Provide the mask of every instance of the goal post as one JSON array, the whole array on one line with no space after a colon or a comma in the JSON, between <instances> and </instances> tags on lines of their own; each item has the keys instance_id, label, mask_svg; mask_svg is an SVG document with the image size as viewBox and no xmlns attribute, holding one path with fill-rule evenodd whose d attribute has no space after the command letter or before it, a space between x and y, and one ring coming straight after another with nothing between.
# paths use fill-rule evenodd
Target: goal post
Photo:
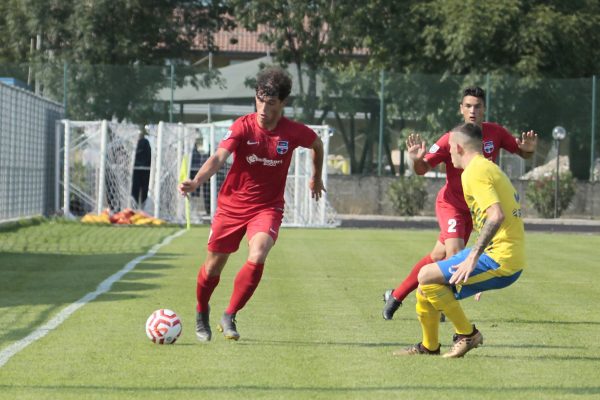
<instances>
[{"instance_id":1,"label":"goal post","mask_svg":"<svg viewBox=\"0 0 600 400\"><path fill-rule=\"evenodd\" d=\"M132 208L136 207L135 201L131 195L132 175L136 148L140 130L139 125L109 122L105 120L101 121L80 121L62 120L64 138L62 151L63 157L63 169L62 180L58 179L56 184L62 187L63 198L62 209L65 216L79 215L90 212L99 214L106 208L117 211L127 207Z\"/></svg>"},{"instance_id":2,"label":"goal post","mask_svg":"<svg viewBox=\"0 0 600 400\"><path fill-rule=\"evenodd\" d=\"M138 204L132 195L132 180L137 142L142 128L138 125L103 121L77 121L63 120L64 130L63 172L62 181L58 180L57 185L63 184L63 211L66 216L93 212L98 214L107 208L115 212L128 208L140 208L156 217L175 223L183 223L185 219L185 200L177 191L182 162L185 156L189 160L187 174L191 177L215 150L231 126L232 121L199 124L163 123L145 125L146 136L151 148L151 160L148 197L144 204ZM313 199L308 185L312 174L312 150L298 147L294 153L288 173L284 197L286 205L282 224L286 226L309 227L328 227L340 225L335 211L328 201L326 191L318 202ZM194 223L210 222L216 211L218 192L232 163L232 156L210 181L191 196L192 219ZM324 145L324 155L323 182L327 188L327 157L329 145L330 131L328 125L310 126L322 140Z\"/></svg>"}]
</instances>

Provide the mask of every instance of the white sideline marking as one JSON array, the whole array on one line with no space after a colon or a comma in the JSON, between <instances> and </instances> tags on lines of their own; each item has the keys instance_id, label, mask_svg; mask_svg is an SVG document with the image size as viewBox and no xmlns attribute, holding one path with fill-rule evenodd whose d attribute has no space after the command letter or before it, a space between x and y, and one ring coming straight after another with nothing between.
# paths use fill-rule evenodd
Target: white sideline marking
<instances>
[{"instance_id":1,"label":"white sideline marking","mask_svg":"<svg viewBox=\"0 0 600 400\"><path fill-rule=\"evenodd\" d=\"M138 264L144 260L155 255L159 249L187 231L183 229L164 239L162 243L154 245L145 255L139 256L127 263L122 269L106 279L98 285L95 291L89 293L60 311L56 316L24 338L12 344L0 352L0 368L6 364L9 360L12 357L32 343L40 339L63 323L67 318L77 310L100 295L109 291L114 283L118 281Z\"/></svg>"}]
</instances>

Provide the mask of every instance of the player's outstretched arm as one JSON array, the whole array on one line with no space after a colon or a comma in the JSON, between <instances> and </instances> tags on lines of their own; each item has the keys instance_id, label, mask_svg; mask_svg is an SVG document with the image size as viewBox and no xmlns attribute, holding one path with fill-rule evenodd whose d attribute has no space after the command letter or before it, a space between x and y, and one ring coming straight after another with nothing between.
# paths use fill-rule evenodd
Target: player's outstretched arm
<instances>
[{"instance_id":1,"label":"player's outstretched arm","mask_svg":"<svg viewBox=\"0 0 600 400\"><path fill-rule=\"evenodd\" d=\"M532 130L525 132L523 132L521 138L516 139L519 149L519 154L522 158L527 159L532 157L537 147L537 142L538 138L536 133Z\"/></svg>"},{"instance_id":2,"label":"player's outstretched arm","mask_svg":"<svg viewBox=\"0 0 600 400\"><path fill-rule=\"evenodd\" d=\"M311 191L311 196L317 201L321 198L322 192L326 192L322 179L322 170L324 157L324 153L323 144L320 138L317 137L310 147L312 149L313 157L313 175L309 182L309 188Z\"/></svg>"},{"instance_id":3,"label":"player's outstretched arm","mask_svg":"<svg viewBox=\"0 0 600 400\"><path fill-rule=\"evenodd\" d=\"M227 150L223 148L218 148L214 154L210 157L207 160L202 166L195 176L193 180L188 179L180 183L178 187L178 192L184 196L188 193L193 192L202 184L212 177L223 165L231 153Z\"/></svg>"},{"instance_id":4,"label":"player's outstretched arm","mask_svg":"<svg viewBox=\"0 0 600 400\"><path fill-rule=\"evenodd\" d=\"M406 141L407 151L409 158L412 160L414 172L419 175L423 175L431 169L430 165L423 159L426 153L426 144L419 134L414 133L409 135Z\"/></svg>"}]
</instances>

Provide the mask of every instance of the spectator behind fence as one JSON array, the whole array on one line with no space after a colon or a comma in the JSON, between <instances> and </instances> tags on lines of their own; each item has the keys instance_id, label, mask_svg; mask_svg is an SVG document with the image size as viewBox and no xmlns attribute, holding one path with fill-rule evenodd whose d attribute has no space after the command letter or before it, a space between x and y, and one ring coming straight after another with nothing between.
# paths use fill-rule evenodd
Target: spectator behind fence
<instances>
[{"instance_id":1,"label":"spectator behind fence","mask_svg":"<svg viewBox=\"0 0 600 400\"><path fill-rule=\"evenodd\" d=\"M143 205L147 198L149 186L151 159L151 147L149 142L146 138L145 130L142 128L138 139L134 163L132 186L132 196L137 203L138 208L143 208Z\"/></svg>"}]
</instances>

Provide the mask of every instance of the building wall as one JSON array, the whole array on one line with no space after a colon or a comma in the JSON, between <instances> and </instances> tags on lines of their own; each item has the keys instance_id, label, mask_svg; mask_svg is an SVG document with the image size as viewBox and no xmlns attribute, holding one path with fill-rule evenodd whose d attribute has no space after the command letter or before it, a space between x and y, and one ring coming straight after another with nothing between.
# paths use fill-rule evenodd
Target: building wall
<instances>
[{"instance_id":1,"label":"building wall","mask_svg":"<svg viewBox=\"0 0 600 400\"><path fill-rule=\"evenodd\" d=\"M388 186L397 178L391 177L361 176L329 175L327 191L328 200L339 214L385 215L396 215L391 203L387 194ZM600 183L578 182L575 196L569 208L563 213L562 218L577 218L596 219L600 218ZM422 215L429 216L435 216L435 197L445 181L444 177L427 179L428 195ZM513 184L521 195L521 201L523 212L525 217L535 218L539 217L536 211L528 203L525 193L528 181L512 180Z\"/></svg>"}]
</instances>

